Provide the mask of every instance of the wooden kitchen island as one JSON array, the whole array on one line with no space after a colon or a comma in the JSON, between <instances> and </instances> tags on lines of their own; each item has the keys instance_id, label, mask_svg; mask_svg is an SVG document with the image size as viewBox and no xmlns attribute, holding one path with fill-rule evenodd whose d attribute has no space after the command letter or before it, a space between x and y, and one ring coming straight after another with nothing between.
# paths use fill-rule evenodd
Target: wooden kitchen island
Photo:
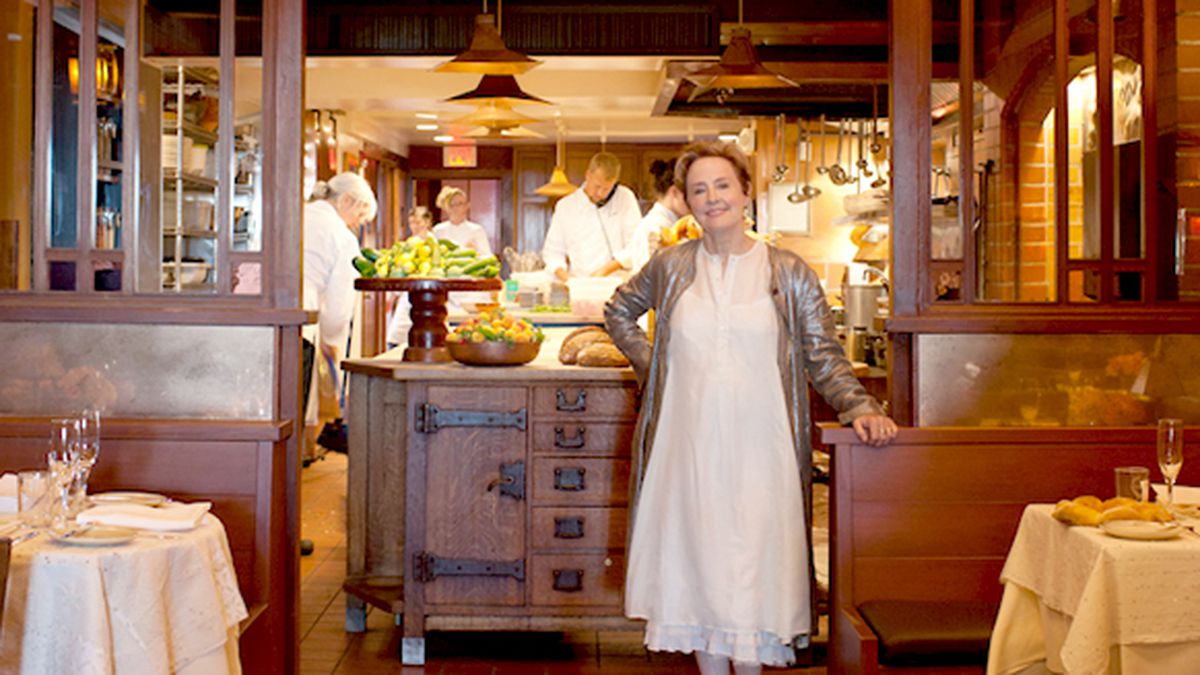
<instances>
[{"instance_id":1,"label":"wooden kitchen island","mask_svg":"<svg viewBox=\"0 0 1200 675\"><path fill-rule=\"evenodd\" d=\"M425 630L506 630L641 629L622 615L630 447L636 418L636 384L632 369L567 367L557 363L558 342L570 329L554 328L536 361L526 366L490 368L401 362L398 349L373 358L343 362L350 379L349 417L350 431L347 519L347 631L364 631L367 604L395 614L402 627L401 659L408 665L424 663Z\"/></svg>"}]
</instances>

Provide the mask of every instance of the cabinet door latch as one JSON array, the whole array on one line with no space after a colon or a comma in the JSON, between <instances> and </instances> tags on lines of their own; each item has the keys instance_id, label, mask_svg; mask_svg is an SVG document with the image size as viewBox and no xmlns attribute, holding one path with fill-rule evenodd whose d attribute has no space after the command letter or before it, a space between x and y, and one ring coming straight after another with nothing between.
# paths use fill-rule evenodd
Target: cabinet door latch
<instances>
[{"instance_id":1,"label":"cabinet door latch","mask_svg":"<svg viewBox=\"0 0 1200 675\"><path fill-rule=\"evenodd\" d=\"M490 560L443 558L427 552L423 552L414 556L414 571L416 579L421 582L430 582L440 576L509 576L521 581L525 580L525 560L502 561Z\"/></svg>"},{"instance_id":2,"label":"cabinet door latch","mask_svg":"<svg viewBox=\"0 0 1200 675\"><path fill-rule=\"evenodd\" d=\"M471 410L442 410L438 406L426 403L416 407L416 430L423 433L435 433L443 427L513 427L523 431L527 428L527 416L525 408L510 412L475 411Z\"/></svg>"},{"instance_id":3,"label":"cabinet door latch","mask_svg":"<svg viewBox=\"0 0 1200 675\"><path fill-rule=\"evenodd\" d=\"M525 468L523 460L511 463L501 463L499 470L499 476L488 484L487 488L489 492L498 489L499 495L511 497L519 501L524 499L525 493Z\"/></svg>"}]
</instances>

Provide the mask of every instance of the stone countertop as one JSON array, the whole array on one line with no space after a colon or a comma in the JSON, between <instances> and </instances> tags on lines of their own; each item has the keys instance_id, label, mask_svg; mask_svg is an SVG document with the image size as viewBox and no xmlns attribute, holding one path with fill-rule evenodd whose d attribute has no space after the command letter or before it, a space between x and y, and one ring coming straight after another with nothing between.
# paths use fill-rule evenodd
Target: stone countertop
<instances>
[{"instance_id":1,"label":"stone countertop","mask_svg":"<svg viewBox=\"0 0 1200 675\"><path fill-rule=\"evenodd\" d=\"M546 381L579 380L599 382L634 382L636 378L631 367L610 368L588 367L560 364L557 357L563 340L574 328L549 326L542 329L546 336L538 355L531 363L519 366L499 366L495 367L469 366L455 362L441 363L413 363L401 361L404 347L399 347L369 359L350 359L341 362L342 369L351 373L401 380L506 381Z\"/></svg>"}]
</instances>

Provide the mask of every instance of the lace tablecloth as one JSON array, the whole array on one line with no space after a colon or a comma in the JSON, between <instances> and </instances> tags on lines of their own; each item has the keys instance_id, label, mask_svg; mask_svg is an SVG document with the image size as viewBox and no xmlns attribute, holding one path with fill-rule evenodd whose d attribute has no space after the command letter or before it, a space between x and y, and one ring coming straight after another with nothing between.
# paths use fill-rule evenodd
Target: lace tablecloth
<instances>
[{"instance_id":1,"label":"lace tablecloth","mask_svg":"<svg viewBox=\"0 0 1200 675\"><path fill-rule=\"evenodd\" d=\"M189 532L161 536L145 532L127 544L88 548L55 543L45 534L14 547L0 640L0 673L97 675L147 673L219 674L240 672L237 647L238 624L248 615L239 591L224 526L210 514L199 527Z\"/></svg>"},{"instance_id":2,"label":"lace tablecloth","mask_svg":"<svg viewBox=\"0 0 1200 675\"><path fill-rule=\"evenodd\" d=\"M1165 541L1136 541L1113 538L1094 527L1068 527L1051 518L1052 505L1038 504L1027 506L1001 576L1006 588L992 641L988 673L1016 672L1040 651L1051 671L1073 673L1135 672L1134 663L1163 664L1163 659L1200 666L1200 538L1189 531L1179 538ZM1113 658L1131 661L1123 664L1112 664ZM1131 646L1143 651L1124 651Z\"/></svg>"}]
</instances>

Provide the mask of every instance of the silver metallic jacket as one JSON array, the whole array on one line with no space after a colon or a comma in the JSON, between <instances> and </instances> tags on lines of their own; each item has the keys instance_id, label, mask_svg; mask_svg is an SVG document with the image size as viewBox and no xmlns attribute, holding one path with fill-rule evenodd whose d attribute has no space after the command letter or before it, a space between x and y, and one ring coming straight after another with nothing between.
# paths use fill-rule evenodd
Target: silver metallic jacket
<instances>
[{"instance_id":1,"label":"silver metallic jacket","mask_svg":"<svg viewBox=\"0 0 1200 675\"><path fill-rule=\"evenodd\" d=\"M780 323L777 359L799 471L808 525L804 531L807 547L811 552L812 490L811 444L807 378L816 392L839 412L839 421L846 424L863 415L884 415L883 409L852 374L852 368L836 338L832 316L815 272L794 253L768 245L771 274L770 290ZM618 347L629 358L642 388L641 406L632 449L629 528L631 534L641 487L655 434L667 372L666 354L671 342L670 317L678 300L695 279L697 250L701 240L692 240L661 250L636 274L617 290L605 307L606 328ZM650 309L655 309L653 344L635 321ZM815 635L816 628L813 562L809 554L809 571Z\"/></svg>"}]
</instances>

